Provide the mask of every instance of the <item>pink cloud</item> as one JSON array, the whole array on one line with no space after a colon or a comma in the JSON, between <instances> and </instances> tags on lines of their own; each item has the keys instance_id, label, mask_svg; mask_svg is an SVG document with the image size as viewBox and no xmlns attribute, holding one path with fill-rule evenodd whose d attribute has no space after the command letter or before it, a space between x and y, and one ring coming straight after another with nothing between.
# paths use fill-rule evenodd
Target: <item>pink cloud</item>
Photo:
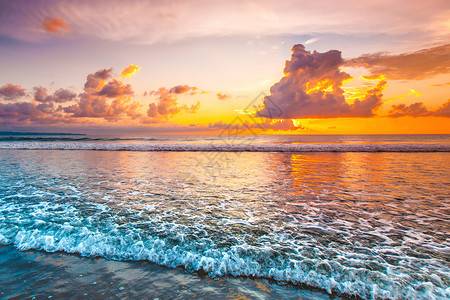
<instances>
[{"instance_id":1,"label":"pink cloud","mask_svg":"<svg viewBox=\"0 0 450 300\"><path fill-rule=\"evenodd\" d=\"M50 17L48 16L44 18L43 25L44 29L48 32L54 34L61 34L66 32L70 30L69 26L65 21L58 17Z\"/></svg>"},{"instance_id":2,"label":"pink cloud","mask_svg":"<svg viewBox=\"0 0 450 300\"><path fill-rule=\"evenodd\" d=\"M36 103L24 102L18 102L6 104L0 103L0 124L5 125L20 125L43 124L54 124L62 122L63 118L61 114L55 110L52 103L41 104L37 105Z\"/></svg>"},{"instance_id":3,"label":"pink cloud","mask_svg":"<svg viewBox=\"0 0 450 300\"><path fill-rule=\"evenodd\" d=\"M125 84L121 81L112 77L112 68L108 69L103 69L88 75L84 87L85 92L79 96L79 100L76 104L63 108L64 112L75 118L102 118L109 121L117 121L129 117L133 119L143 116L138 111L141 105L137 102L131 100L131 96L134 96L134 92L130 84Z\"/></svg>"},{"instance_id":4,"label":"pink cloud","mask_svg":"<svg viewBox=\"0 0 450 300\"><path fill-rule=\"evenodd\" d=\"M66 102L73 101L76 99L77 95L73 92L69 90L65 89L59 89L55 91L52 95L49 95L44 87L35 87L34 90L34 100L38 102L47 103L62 103Z\"/></svg>"},{"instance_id":5,"label":"pink cloud","mask_svg":"<svg viewBox=\"0 0 450 300\"><path fill-rule=\"evenodd\" d=\"M1 87L0 88L0 98L2 98L5 100L17 100L17 99L26 95L25 90L19 85L7 84Z\"/></svg>"},{"instance_id":6,"label":"pink cloud","mask_svg":"<svg viewBox=\"0 0 450 300\"><path fill-rule=\"evenodd\" d=\"M190 113L194 113L200 108L200 103L198 102L194 105L189 106L187 105L179 105L177 95L190 92L191 94L196 93L197 89L196 87L192 87L185 85L179 85L169 89L162 87L156 91L152 91L151 94L157 96L157 102L153 103L150 103L147 112L147 116L151 118L160 119L167 119L171 116L175 115L183 111Z\"/></svg>"},{"instance_id":7,"label":"pink cloud","mask_svg":"<svg viewBox=\"0 0 450 300\"><path fill-rule=\"evenodd\" d=\"M37 40L41 38L30 29L31 25L42 24L44 13L60 17L70 23L72 27L77 29L77 37L91 39L113 40L120 42L134 40L139 43L161 43L204 37L231 36L277 36L311 34L368 35L393 37L406 36L412 40L435 41L437 37L447 37L448 1L443 0L421 1L398 0L394 2L380 1L370 1L361 5L346 1L325 0L318 2L293 0L275 1L230 0L221 2L200 0L182 1L112 1L94 0L87 1L26 0L22 1L1 1L1 11L5 13L0 20L0 31L5 35L16 39ZM48 23L57 25L48 29L55 31L61 30L61 26L50 17Z\"/></svg>"},{"instance_id":8,"label":"pink cloud","mask_svg":"<svg viewBox=\"0 0 450 300\"><path fill-rule=\"evenodd\" d=\"M121 81L116 79L113 79L106 84L105 84L97 94L97 95L104 96L110 98L116 98L122 96L133 96L134 94L133 90L130 84L125 84Z\"/></svg>"},{"instance_id":9,"label":"pink cloud","mask_svg":"<svg viewBox=\"0 0 450 300\"><path fill-rule=\"evenodd\" d=\"M193 95L202 92L196 87L185 85L178 85L168 89L163 87L148 94L157 97L157 101L149 105L146 117L141 110L143 105L133 99L135 94L131 85L113 77L113 69L100 69L101 70L87 75L83 93L77 94L67 89L58 89L52 93L42 86L33 88L33 99L29 102L18 102L11 104L0 103L0 124L13 126L40 124L107 124L101 121L113 122L122 121L133 121L133 125L165 122L169 117L181 112L192 113L197 112L200 106L199 102L193 105L179 105L177 97L182 94ZM17 85L8 84L0 88L0 96L6 100L13 100L25 95L25 90Z\"/></svg>"},{"instance_id":10,"label":"pink cloud","mask_svg":"<svg viewBox=\"0 0 450 300\"><path fill-rule=\"evenodd\" d=\"M169 93L176 94L181 94L189 92L193 95L197 93L198 88L197 87L193 87L186 85L179 85L172 87L169 91Z\"/></svg>"},{"instance_id":11,"label":"pink cloud","mask_svg":"<svg viewBox=\"0 0 450 300\"><path fill-rule=\"evenodd\" d=\"M105 83L108 79L112 78L112 68L108 69L103 69L96 72L87 76L86 82L84 86L84 90L89 93L92 92L99 92Z\"/></svg>"},{"instance_id":12,"label":"pink cloud","mask_svg":"<svg viewBox=\"0 0 450 300\"><path fill-rule=\"evenodd\" d=\"M69 113L71 117L78 118L102 118L109 121L117 121L127 117L136 118L142 116L137 110L139 107L139 103L124 99L115 99L110 103L104 98L92 98L87 95L83 95L77 104L65 108L64 112Z\"/></svg>"},{"instance_id":13,"label":"pink cloud","mask_svg":"<svg viewBox=\"0 0 450 300\"><path fill-rule=\"evenodd\" d=\"M216 94L217 98L220 100L227 100L231 98L231 95L224 93L220 92Z\"/></svg>"}]
</instances>

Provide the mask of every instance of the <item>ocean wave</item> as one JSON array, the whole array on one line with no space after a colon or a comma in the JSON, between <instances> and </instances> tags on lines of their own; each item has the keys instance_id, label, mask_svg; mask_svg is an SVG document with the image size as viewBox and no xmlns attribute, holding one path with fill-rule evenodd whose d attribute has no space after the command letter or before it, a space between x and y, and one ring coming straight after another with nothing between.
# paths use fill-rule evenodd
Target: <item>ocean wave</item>
<instances>
[{"instance_id":1,"label":"ocean wave","mask_svg":"<svg viewBox=\"0 0 450 300\"><path fill-rule=\"evenodd\" d=\"M87 150L110 151L162 151L185 152L450 152L450 144L321 144L273 144L239 143L232 144L224 143L213 143L209 144L191 143L89 143L85 142L81 143L65 142L4 142L0 144L0 150L16 149L17 150Z\"/></svg>"},{"instance_id":2,"label":"ocean wave","mask_svg":"<svg viewBox=\"0 0 450 300\"><path fill-rule=\"evenodd\" d=\"M129 228L125 229L113 223L106 223L104 228L74 225L75 222L60 224L35 220L28 220L27 225L13 228L3 226L0 230L0 244L12 244L20 250L34 249L49 252L61 251L88 257L103 257L108 259L134 261L143 260L173 268L182 267L189 271L204 271L212 278L218 278L224 276L243 276L274 279L279 282L295 284L303 284L323 289L330 293L353 295L366 299L449 299L450 291L442 281L441 276L435 275L413 282L411 275L394 270L385 273L380 269L386 269L381 259L378 263L379 267L371 270L360 266L363 262L353 258L355 267L348 267L335 260L282 256L275 248L265 245L251 245L244 243L222 248L217 247L211 239L196 237L196 241L190 244L186 240L186 236L182 235L183 228L178 228L179 233L166 231L166 238L144 234L141 230Z\"/></svg>"},{"instance_id":3,"label":"ocean wave","mask_svg":"<svg viewBox=\"0 0 450 300\"><path fill-rule=\"evenodd\" d=\"M40 136L0 136L0 142L109 142L132 141L161 141L164 139L150 138L148 137L144 138L140 138L132 137L134 138L114 137L89 137L77 135L71 136L52 136L48 135Z\"/></svg>"},{"instance_id":4,"label":"ocean wave","mask_svg":"<svg viewBox=\"0 0 450 300\"><path fill-rule=\"evenodd\" d=\"M237 231L228 232L227 220L183 224L178 211L158 213L162 208L150 207L149 209L126 207L116 201L96 202L87 201L82 197L74 197L32 188L33 193L23 189L18 193L0 199L0 244L13 245L20 250L34 249L51 253L59 251L90 257L102 257L108 259L126 261L145 261L172 268L181 267L191 272L200 271L215 279L225 276L267 278L281 283L300 284L323 289L329 293L351 295L366 299L449 299L450 295L448 268L441 260L417 253L405 246L393 246L391 240L374 248L359 243L343 244L330 240L326 245L311 238L317 234L332 237L333 230L324 226L302 229L310 235L299 241L286 223L279 231L261 227L250 237L239 232L246 229L250 230L251 226L235 224ZM52 198L52 201L42 200Z\"/></svg>"}]
</instances>

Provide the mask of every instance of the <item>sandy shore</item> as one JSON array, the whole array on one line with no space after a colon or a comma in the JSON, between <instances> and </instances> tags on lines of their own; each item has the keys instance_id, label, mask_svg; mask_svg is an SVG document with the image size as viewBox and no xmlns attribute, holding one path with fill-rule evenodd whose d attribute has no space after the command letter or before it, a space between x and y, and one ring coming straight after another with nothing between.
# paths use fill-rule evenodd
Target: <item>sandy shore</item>
<instances>
[{"instance_id":1,"label":"sandy shore","mask_svg":"<svg viewBox=\"0 0 450 300\"><path fill-rule=\"evenodd\" d=\"M329 295L319 290L313 290L303 289L289 285L280 285L263 279L239 278L226 277L218 280L214 280L200 274L193 274L181 269L170 269L143 261L133 262L114 261L101 258L87 258L64 253L48 253L40 251L19 251L12 246L0 246L0 299L45 299L52 298L77 299L81 298L112 299L116 298L141 299L190 299L194 298L207 299L330 299Z\"/></svg>"}]
</instances>

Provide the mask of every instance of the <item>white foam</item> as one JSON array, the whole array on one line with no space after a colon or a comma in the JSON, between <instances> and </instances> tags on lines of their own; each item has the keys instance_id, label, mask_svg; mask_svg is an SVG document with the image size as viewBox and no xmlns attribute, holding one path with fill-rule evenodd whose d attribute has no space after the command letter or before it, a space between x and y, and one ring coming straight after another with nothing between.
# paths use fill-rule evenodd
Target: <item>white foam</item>
<instances>
[{"instance_id":1,"label":"white foam","mask_svg":"<svg viewBox=\"0 0 450 300\"><path fill-rule=\"evenodd\" d=\"M352 267L346 266L337 261L318 258L309 258L279 257L273 246L261 245L249 245L244 243L226 248L215 248L206 240L191 247L185 243L173 244L169 240L143 234L137 229L129 229L121 232L113 223L109 223L106 228L50 223L44 229L36 226L6 229L0 227L0 244L14 244L20 250L36 249L50 252L61 251L93 257L97 256L120 260L145 260L170 267L183 267L190 271L204 270L213 278L229 275L236 276L251 276L274 279L281 282L301 283L321 288L330 293L335 292L358 296L367 299L449 299L450 290L445 288L440 277L434 275L433 280L438 283L414 281L403 273L383 273L356 266ZM410 288L404 282L414 282Z\"/></svg>"},{"instance_id":2,"label":"white foam","mask_svg":"<svg viewBox=\"0 0 450 300\"><path fill-rule=\"evenodd\" d=\"M165 151L188 152L450 152L450 144L308 144L263 144L249 143L235 144L219 143L215 144L157 143L142 144L120 143L85 143L63 142L2 142L0 145L0 150L16 149L19 150L87 150L110 151Z\"/></svg>"}]
</instances>

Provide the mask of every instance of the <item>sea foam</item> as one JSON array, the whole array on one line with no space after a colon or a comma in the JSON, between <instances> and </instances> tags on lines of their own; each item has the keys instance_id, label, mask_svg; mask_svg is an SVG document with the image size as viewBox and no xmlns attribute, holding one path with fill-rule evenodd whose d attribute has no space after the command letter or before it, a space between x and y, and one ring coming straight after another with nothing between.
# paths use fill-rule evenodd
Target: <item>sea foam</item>
<instances>
[{"instance_id":1,"label":"sea foam","mask_svg":"<svg viewBox=\"0 0 450 300\"><path fill-rule=\"evenodd\" d=\"M173 268L182 267L189 271L204 271L212 278L227 276L245 276L274 279L279 282L307 285L323 289L330 293L341 293L358 296L367 299L449 299L450 290L441 280L449 280L442 274L427 278L414 278L402 268L391 269L390 265L378 255L366 249L371 254L351 253L336 249L337 258L324 258L321 254L311 256L300 248L290 253L283 253L283 244L293 242L289 236L285 236L277 242L273 237L267 236L271 243L250 244L242 242L226 247L219 247L216 240L200 230L193 232L188 239L185 233L193 230L182 225L158 224L153 220L122 224L121 220L113 215L106 206L98 205L90 209L94 214L85 217L82 211L71 205L42 202L30 205L10 205L4 202L0 206L0 244L12 244L20 250L34 249L49 252L61 251L89 257L103 257L109 259L134 261L143 260ZM314 251L325 251L318 244ZM151 228L159 234L148 234ZM411 258L402 258L412 263ZM367 269L367 263L372 263L371 267ZM405 285L406 281L414 284ZM353 265L347 261L353 261Z\"/></svg>"}]
</instances>

